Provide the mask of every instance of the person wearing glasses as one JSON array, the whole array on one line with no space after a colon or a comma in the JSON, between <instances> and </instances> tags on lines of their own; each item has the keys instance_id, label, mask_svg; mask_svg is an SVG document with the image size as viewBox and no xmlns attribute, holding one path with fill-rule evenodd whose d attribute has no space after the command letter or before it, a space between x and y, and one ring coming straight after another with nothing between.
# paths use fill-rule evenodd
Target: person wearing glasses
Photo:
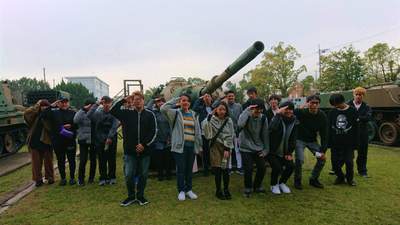
<instances>
[{"instance_id":1,"label":"person wearing glasses","mask_svg":"<svg viewBox=\"0 0 400 225\"><path fill-rule=\"evenodd\" d=\"M150 165L151 152L153 149L153 143L156 137L157 131L157 127L156 118L153 112L144 108L144 96L142 92L136 91L131 95L119 101L111 108L110 113L112 115L118 119L124 121L125 125L125 136L123 144L124 148L124 160L125 180L128 193L128 197L121 204L121 206L127 206L136 201L143 205L149 204L148 203L144 196L144 191L146 186L148 173L149 163ZM135 110L128 110L121 108L128 100L133 99ZM135 193L135 177L137 171L139 178L137 186L137 193Z\"/></svg>"},{"instance_id":2,"label":"person wearing glasses","mask_svg":"<svg viewBox=\"0 0 400 225\"><path fill-rule=\"evenodd\" d=\"M328 143L327 115L322 111L319 108L321 104L321 98L317 95L311 95L307 97L307 103L302 105L301 107L294 110L294 114L300 122L298 135L296 143L295 156L295 160L294 187L297 189L303 189L301 182L302 178L302 166L304 162L304 149L308 148L312 153L316 157L317 161L311 173L309 181L310 185L319 188L325 187L318 180L321 172L326 162L325 154L327 149ZM321 144L318 143L317 139L318 134L320 134Z\"/></svg>"}]
</instances>

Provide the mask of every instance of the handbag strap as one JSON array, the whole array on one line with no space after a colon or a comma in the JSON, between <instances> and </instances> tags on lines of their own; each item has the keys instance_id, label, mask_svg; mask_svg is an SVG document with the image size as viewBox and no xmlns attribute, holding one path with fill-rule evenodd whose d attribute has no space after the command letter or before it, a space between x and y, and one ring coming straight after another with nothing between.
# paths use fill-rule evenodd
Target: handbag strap
<instances>
[{"instance_id":1,"label":"handbag strap","mask_svg":"<svg viewBox=\"0 0 400 225\"><path fill-rule=\"evenodd\" d=\"M212 139L210 143L209 149L210 148L214 145L217 138L226 124L228 120L228 118L226 118L224 122L216 134Z\"/></svg>"}]
</instances>

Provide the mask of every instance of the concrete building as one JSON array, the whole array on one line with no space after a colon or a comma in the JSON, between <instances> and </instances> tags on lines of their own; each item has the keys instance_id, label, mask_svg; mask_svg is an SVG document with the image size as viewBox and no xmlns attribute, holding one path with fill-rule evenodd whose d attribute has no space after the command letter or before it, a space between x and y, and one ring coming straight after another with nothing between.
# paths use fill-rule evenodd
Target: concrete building
<instances>
[{"instance_id":1,"label":"concrete building","mask_svg":"<svg viewBox=\"0 0 400 225\"><path fill-rule=\"evenodd\" d=\"M94 97L98 100L100 100L102 96L106 96L105 95L109 96L109 85L100 79L96 76L71 76L69 77L65 77L63 78L67 79L68 84L69 82L74 83L80 83L86 87L89 91L91 93L93 93Z\"/></svg>"}]
</instances>

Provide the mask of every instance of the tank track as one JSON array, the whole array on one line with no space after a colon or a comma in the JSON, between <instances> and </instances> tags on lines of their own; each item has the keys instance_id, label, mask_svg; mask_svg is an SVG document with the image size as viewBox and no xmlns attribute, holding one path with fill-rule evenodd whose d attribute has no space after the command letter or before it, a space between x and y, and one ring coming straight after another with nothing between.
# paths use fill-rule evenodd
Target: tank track
<instances>
[{"instance_id":1,"label":"tank track","mask_svg":"<svg viewBox=\"0 0 400 225\"><path fill-rule=\"evenodd\" d=\"M16 140L16 144L13 151L12 152L8 152L0 155L0 159L1 158L17 153L25 144L25 142L19 142L16 137L15 142ZM28 132L28 129L26 125L24 123L23 126L19 126L15 128L10 130L6 130L0 131L0 135L6 135L7 133L11 133L18 132L24 130L27 132Z\"/></svg>"}]
</instances>

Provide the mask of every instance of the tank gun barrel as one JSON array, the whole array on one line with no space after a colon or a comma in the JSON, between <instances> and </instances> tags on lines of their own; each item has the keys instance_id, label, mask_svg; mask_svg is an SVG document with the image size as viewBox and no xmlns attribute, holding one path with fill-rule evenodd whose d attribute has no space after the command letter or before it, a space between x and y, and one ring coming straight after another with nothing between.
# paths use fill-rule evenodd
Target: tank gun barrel
<instances>
[{"instance_id":1,"label":"tank gun barrel","mask_svg":"<svg viewBox=\"0 0 400 225\"><path fill-rule=\"evenodd\" d=\"M201 90L200 96L206 91L211 93L215 91L217 89L222 86L223 83L245 66L264 50L264 45L261 41L257 41L253 44L243 53L230 65L219 75L213 77L207 84L205 89Z\"/></svg>"}]
</instances>

